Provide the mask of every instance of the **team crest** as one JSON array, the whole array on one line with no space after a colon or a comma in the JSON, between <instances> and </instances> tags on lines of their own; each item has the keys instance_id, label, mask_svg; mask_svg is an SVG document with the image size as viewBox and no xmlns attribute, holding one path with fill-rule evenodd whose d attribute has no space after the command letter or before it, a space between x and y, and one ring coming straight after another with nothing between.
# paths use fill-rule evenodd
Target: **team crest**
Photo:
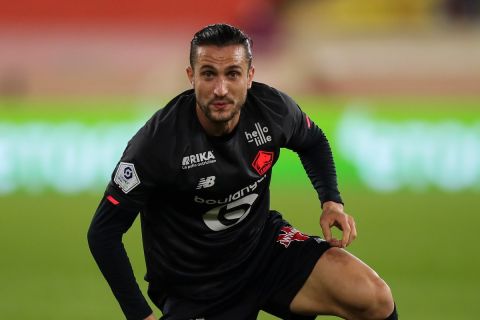
<instances>
[{"instance_id":1,"label":"team crest","mask_svg":"<svg viewBox=\"0 0 480 320\"><path fill-rule=\"evenodd\" d=\"M264 151L260 150L257 154L252 164L252 165L256 172L260 175L262 175L270 169L273 163L274 156L273 152Z\"/></svg>"},{"instance_id":2,"label":"team crest","mask_svg":"<svg viewBox=\"0 0 480 320\"><path fill-rule=\"evenodd\" d=\"M133 189L141 183L135 169L135 167L133 163L120 162L115 175L114 181L120 188L124 193L128 193Z\"/></svg>"}]
</instances>

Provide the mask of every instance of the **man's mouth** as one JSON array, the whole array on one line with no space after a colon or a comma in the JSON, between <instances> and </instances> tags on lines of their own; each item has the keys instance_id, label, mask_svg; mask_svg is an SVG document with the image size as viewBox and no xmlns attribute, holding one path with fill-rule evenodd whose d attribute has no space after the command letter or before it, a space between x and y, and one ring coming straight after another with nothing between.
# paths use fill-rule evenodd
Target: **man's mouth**
<instances>
[{"instance_id":1,"label":"man's mouth","mask_svg":"<svg viewBox=\"0 0 480 320\"><path fill-rule=\"evenodd\" d=\"M215 108L220 109L222 109L226 107L232 103L228 101L214 101L212 104Z\"/></svg>"}]
</instances>

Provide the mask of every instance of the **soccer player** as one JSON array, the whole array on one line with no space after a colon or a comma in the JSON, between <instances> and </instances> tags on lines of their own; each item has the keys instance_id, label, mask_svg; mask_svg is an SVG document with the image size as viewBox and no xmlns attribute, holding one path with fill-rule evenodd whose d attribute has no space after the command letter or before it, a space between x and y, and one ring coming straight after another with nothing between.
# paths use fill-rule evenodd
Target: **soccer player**
<instances>
[{"instance_id":1,"label":"soccer player","mask_svg":"<svg viewBox=\"0 0 480 320\"><path fill-rule=\"evenodd\" d=\"M127 319L156 319L138 286L121 238L140 212L150 300L164 313L162 319L180 319L231 320L256 319L260 309L283 319L314 319L316 315L329 314L348 319L398 319L389 287L372 269L343 249L354 240L357 234L354 219L344 212L342 200L337 187L336 174L331 149L323 133L289 96L264 84L253 82L253 73L251 39L239 29L225 24L209 25L195 34L191 42L190 65L186 71L193 88L181 93L155 114L128 143L96 212L88 233L89 247L99 267L109 284ZM322 204L320 224L325 239L306 235L296 229L269 207L269 187L272 169L283 146L297 152ZM330 229L335 226L342 230L342 239L333 239Z\"/></svg>"}]
</instances>

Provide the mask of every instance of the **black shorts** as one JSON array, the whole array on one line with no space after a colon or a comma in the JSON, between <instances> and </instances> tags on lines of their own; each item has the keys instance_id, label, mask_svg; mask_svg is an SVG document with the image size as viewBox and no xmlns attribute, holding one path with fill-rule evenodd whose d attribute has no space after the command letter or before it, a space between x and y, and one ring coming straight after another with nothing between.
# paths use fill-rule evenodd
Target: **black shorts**
<instances>
[{"instance_id":1,"label":"black shorts","mask_svg":"<svg viewBox=\"0 0 480 320\"><path fill-rule=\"evenodd\" d=\"M220 305L212 302L211 306L207 304L178 297L164 296L160 297L155 289L150 287L148 292L151 299L163 313L162 319L169 320L187 320L191 319L198 320L247 320L256 319L260 310L264 311L282 319L315 319L315 316L303 316L295 315L290 312L289 305L310 274L321 255L330 247L327 242L316 236L306 236L294 228L276 211L270 211L270 216L267 222L267 228L271 228L270 242L265 244L268 251L266 255L264 249L252 263L258 264L258 271L252 278L248 279L243 291L227 301L223 301ZM202 310L197 312L191 310Z\"/></svg>"}]
</instances>

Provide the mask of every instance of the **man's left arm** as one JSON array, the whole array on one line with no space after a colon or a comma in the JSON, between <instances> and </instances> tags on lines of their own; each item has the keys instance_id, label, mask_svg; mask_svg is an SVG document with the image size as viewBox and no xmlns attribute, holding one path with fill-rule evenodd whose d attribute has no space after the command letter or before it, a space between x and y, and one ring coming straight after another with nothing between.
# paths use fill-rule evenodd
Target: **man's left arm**
<instances>
[{"instance_id":1,"label":"man's left arm","mask_svg":"<svg viewBox=\"0 0 480 320\"><path fill-rule=\"evenodd\" d=\"M290 106L289 124L285 127L290 128L290 135L287 141L286 147L298 153L303 166L317 193L321 202L323 211L320 220L320 225L325 238L332 246L341 247L347 247L356 237L357 233L354 218L344 212L343 202L338 189L336 171L332 152L328 141L322 130L304 113L300 109L297 105ZM331 228L336 227L342 230L343 235L341 241L332 237Z\"/></svg>"}]
</instances>

